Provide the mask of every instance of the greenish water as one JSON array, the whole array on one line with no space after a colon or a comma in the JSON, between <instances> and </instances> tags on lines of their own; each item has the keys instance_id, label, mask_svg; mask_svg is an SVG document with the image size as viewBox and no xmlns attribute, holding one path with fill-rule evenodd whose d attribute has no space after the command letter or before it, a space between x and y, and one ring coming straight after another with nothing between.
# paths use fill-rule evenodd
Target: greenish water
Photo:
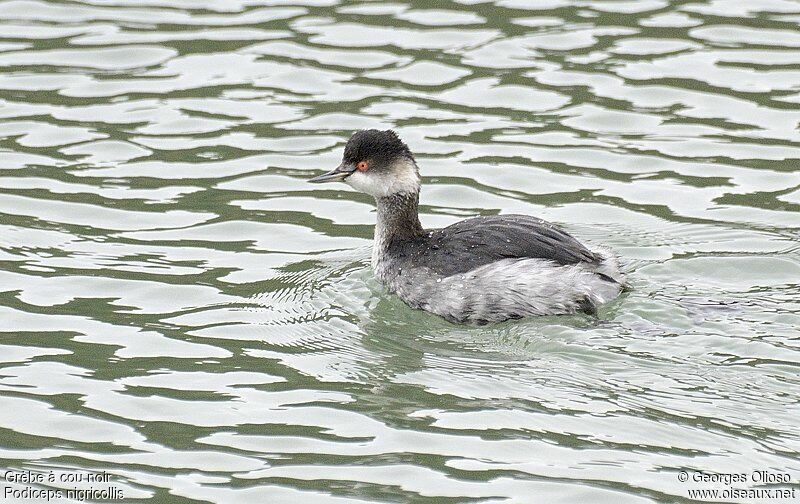
<instances>
[{"instance_id":1,"label":"greenish water","mask_svg":"<svg viewBox=\"0 0 800 504\"><path fill-rule=\"evenodd\" d=\"M69 2L0 0L0 468L73 475L105 470L129 502L431 502L554 503L689 502L688 489L730 487L717 483L679 482L680 472L750 473L754 470L789 473L792 483L767 486L750 480L737 488L798 488L800 432L800 148L800 3L786 0L669 2L663 0L338 3L333 0L92 0ZM374 213L370 199L347 188L309 186L304 180L336 165L349 133L365 127L394 127L416 153L424 178L422 224L436 228L478 214L528 213L556 222L586 243L610 245L622 257L634 290L592 317L534 319L479 328L460 327L411 309L381 290L367 266ZM24 489L24 483L3 481L2 488ZM5 495L0 503L34 501ZM55 482L37 488L74 488Z\"/></svg>"}]
</instances>

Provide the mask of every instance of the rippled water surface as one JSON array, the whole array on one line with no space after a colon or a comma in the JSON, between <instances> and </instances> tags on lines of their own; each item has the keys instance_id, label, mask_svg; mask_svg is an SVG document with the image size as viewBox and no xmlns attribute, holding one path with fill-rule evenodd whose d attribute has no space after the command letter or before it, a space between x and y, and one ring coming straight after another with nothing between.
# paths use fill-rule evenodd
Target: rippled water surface
<instances>
[{"instance_id":1,"label":"rippled water surface","mask_svg":"<svg viewBox=\"0 0 800 504\"><path fill-rule=\"evenodd\" d=\"M681 470L727 473L779 471L800 479L800 172L800 2L786 0L618 1L573 0L338 3L334 0L92 0L80 1L0 0L0 466L17 471L108 471L127 499L145 502L565 502L684 502L697 483L677 481ZM370 199L343 186L308 186L304 180L336 165L344 142L354 129L394 127L416 152L423 176L422 223L434 228L479 214L528 213L556 222L587 243L610 245L621 255L634 290L603 310L599 317L554 317L479 328L457 326L407 307L376 284L368 265L375 212Z\"/></svg>"}]
</instances>

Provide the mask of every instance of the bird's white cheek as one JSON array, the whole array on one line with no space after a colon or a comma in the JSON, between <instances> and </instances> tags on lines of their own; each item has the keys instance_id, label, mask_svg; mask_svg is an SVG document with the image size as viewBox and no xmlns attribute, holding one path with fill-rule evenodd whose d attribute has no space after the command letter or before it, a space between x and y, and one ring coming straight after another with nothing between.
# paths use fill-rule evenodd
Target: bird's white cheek
<instances>
[{"instance_id":1,"label":"bird's white cheek","mask_svg":"<svg viewBox=\"0 0 800 504\"><path fill-rule=\"evenodd\" d=\"M380 197L387 196L390 192L391 188L383 176L372 174L368 175L359 171L357 171L345 179L345 182L352 187L357 190L376 197Z\"/></svg>"},{"instance_id":2,"label":"bird's white cheek","mask_svg":"<svg viewBox=\"0 0 800 504\"><path fill-rule=\"evenodd\" d=\"M411 194L419 191L420 181L416 166L411 160L400 160L385 169L365 172L357 171L345 179L345 182L355 189L378 198L396 194Z\"/></svg>"}]
</instances>

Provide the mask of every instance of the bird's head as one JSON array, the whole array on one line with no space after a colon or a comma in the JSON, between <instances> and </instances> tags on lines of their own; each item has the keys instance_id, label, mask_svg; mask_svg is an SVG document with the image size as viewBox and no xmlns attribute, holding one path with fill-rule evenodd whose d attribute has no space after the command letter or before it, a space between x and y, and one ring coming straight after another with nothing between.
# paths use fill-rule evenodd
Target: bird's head
<instances>
[{"instance_id":1,"label":"bird's head","mask_svg":"<svg viewBox=\"0 0 800 504\"><path fill-rule=\"evenodd\" d=\"M346 144L341 164L331 171L308 180L313 183L338 182L346 183L355 189L378 198L391 196L397 194L411 194L419 192L420 180L417 166L409 147L391 130L379 130L371 129L355 132Z\"/></svg>"}]
</instances>

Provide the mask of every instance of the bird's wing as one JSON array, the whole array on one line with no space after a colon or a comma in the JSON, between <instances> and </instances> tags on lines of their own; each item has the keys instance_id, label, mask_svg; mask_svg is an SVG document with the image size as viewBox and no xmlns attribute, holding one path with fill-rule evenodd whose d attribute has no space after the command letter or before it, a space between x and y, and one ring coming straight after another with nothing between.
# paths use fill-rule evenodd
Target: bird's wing
<instances>
[{"instance_id":1,"label":"bird's wing","mask_svg":"<svg viewBox=\"0 0 800 504\"><path fill-rule=\"evenodd\" d=\"M492 262L509 258L537 258L550 260L561 265L598 262L599 258L574 238L551 223L527 215L500 215L473 218L458 222L448 227L430 232L426 240L399 246L399 251L413 262L417 262L444 276L462 273Z\"/></svg>"}]
</instances>

